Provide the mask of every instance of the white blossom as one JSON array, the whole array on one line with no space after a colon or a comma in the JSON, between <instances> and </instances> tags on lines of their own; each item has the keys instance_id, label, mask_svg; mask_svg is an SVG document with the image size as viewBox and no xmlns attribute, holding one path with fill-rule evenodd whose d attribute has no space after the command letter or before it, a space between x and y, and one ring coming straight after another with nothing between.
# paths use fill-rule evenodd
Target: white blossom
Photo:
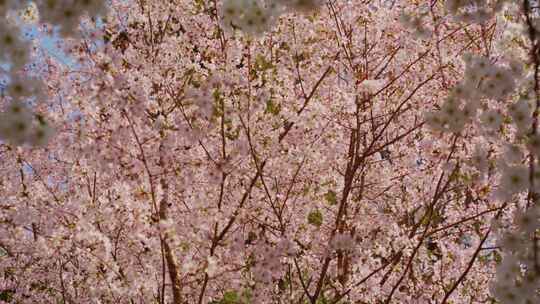
<instances>
[{"instance_id":1,"label":"white blossom","mask_svg":"<svg viewBox=\"0 0 540 304\"><path fill-rule=\"evenodd\" d=\"M5 111L0 114L0 137L16 144L21 144L27 141L31 131L32 118L32 114L29 108L23 103L16 99L15 101L11 102Z\"/></svg>"},{"instance_id":2,"label":"white blossom","mask_svg":"<svg viewBox=\"0 0 540 304\"><path fill-rule=\"evenodd\" d=\"M527 167L520 165L515 166L504 166L499 186L498 191L499 198L503 199L507 199L513 195L521 192L527 189L530 185L529 180L529 171Z\"/></svg>"},{"instance_id":3,"label":"white blossom","mask_svg":"<svg viewBox=\"0 0 540 304\"><path fill-rule=\"evenodd\" d=\"M503 117L498 111L494 110L488 110L483 112L480 116L480 120L483 125L483 127L491 131L498 131L500 128L503 122Z\"/></svg>"},{"instance_id":4,"label":"white blossom","mask_svg":"<svg viewBox=\"0 0 540 304\"><path fill-rule=\"evenodd\" d=\"M29 56L29 51L30 47L28 42L21 39L21 29L10 23L9 23L7 19L0 19L0 60L11 63L15 69L22 67L27 61Z\"/></svg>"},{"instance_id":5,"label":"white blossom","mask_svg":"<svg viewBox=\"0 0 540 304\"><path fill-rule=\"evenodd\" d=\"M506 162L513 163L518 163L522 160L523 156L523 153L521 149L518 145L506 144L505 147L504 157Z\"/></svg>"},{"instance_id":6,"label":"white blossom","mask_svg":"<svg viewBox=\"0 0 540 304\"><path fill-rule=\"evenodd\" d=\"M540 228L540 207L535 206L527 210L517 210L515 218L517 224L521 230L521 231L525 232L529 234L533 233Z\"/></svg>"},{"instance_id":7,"label":"white blossom","mask_svg":"<svg viewBox=\"0 0 540 304\"><path fill-rule=\"evenodd\" d=\"M485 173L487 171L488 167L488 154L486 150L481 146L476 144L475 149L471 160L474 167L480 171L481 173Z\"/></svg>"},{"instance_id":8,"label":"white blossom","mask_svg":"<svg viewBox=\"0 0 540 304\"><path fill-rule=\"evenodd\" d=\"M330 243L334 250L343 250L345 251L354 249L355 245L353 238L350 235L343 233L344 234L338 233L333 238Z\"/></svg>"},{"instance_id":9,"label":"white blossom","mask_svg":"<svg viewBox=\"0 0 540 304\"><path fill-rule=\"evenodd\" d=\"M74 0L38 0L36 3L38 8L41 21L55 25L60 25L61 33L65 36L71 36L75 35L79 25L80 17L86 13L91 16L102 15L106 13L106 2L103 0L86 0L82 1Z\"/></svg>"},{"instance_id":10,"label":"white blossom","mask_svg":"<svg viewBox=\"0 0 540 304\"><path fill-rule=\"evenodd\" d=\"M517 103L511 104L508 108L508 112L517 126L519 131L522 133L529 129L532 122L532 108L528 100L524 99L520 99Z\"/></svg>"}]
</instances>

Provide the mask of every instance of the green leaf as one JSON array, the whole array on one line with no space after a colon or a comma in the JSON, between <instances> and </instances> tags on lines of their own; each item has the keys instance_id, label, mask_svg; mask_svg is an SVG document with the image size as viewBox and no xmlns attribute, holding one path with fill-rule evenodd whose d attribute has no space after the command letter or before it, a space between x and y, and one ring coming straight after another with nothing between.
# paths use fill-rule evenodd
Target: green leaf
<instances>
[{"instance_id":1,"label":"green leaf","mask_svg":"<svg viewBox=\"0 0 540 304\"><path fill-rule=\"evenodd\" d=\"M227 291L229 292L225 292L225 293L221 302L223 303L221 304L235 304L239 302L239 297L236 291Z\"/></svg>"},{"instance_id":2,"label":"green leaf","mask_svg":"<svg viewBox=\"0 0 540 304\"><path fill-rule=\"evenodd\" d=\"M299 62L298 63L306 60L308 56L305 53L301 52L303 53L295 54L293 58L295 62Z\"/></svg>"},{"instance_id":3,"label":"green leaf","mask_svg":"<svg viewBox=\"0 0 540 304\"><path fill-rule=\"evenodd\" d=\"M278 287L281 292L285 291L289 285L289 283L287 279L285 278L280 278L278 282Z\"/></svg>"},{"instance_id":4,"label":"green leaf","mask_svg":"<svg viewBox=\"0 0 540 304\"><path fill-rule=\"evenodd\" d=\"M275 102L271 99L270 99L266 102L266 106L265 113L269 113L274 115L278 115L280 113L281 107L279 104L273 103Z\"/></svg>"},{"instance_id":5,"label":"green leaf","mask_svg":"<svg viewBox=\"0 0 540 304\"><path fill-rule=\"evenodd\" d=\"M334 191L330 190L324 194L325 201L326 200L330 205L334 205L337 204L337 195Z\"/></svg>"},{"instance_id":6,"label":"green leaf","mask_svg":"<svg viewBox=\"0 0 540 304\"><path fill-rule=\"evenodd\" d=\"M321 296L317 301L316 303L319 304L328 304L331 302L323 295L321 295Z\"/></svg>"},{"instance_id":7,"label":"green leaf","mask_svg":"<svg viewBox=\"0 0 540 304\"><path fill-rule=\"evenodd\" d=\"M0 291L0 301L6 302L7 303L11 302L14 292L10 290L4 290Z\"/></svg>"},{"instance_id":8,"label":"green leaf","mask_svg":"<svg viewBox=\"0 0 540 304\"><path fill-rule=\"evenodd\" d=\"M319 227L322 225L323 221L323 217L322 213L318 210L312 210L308 215L308 223L317 227Z\"/></svg>"},{"instance_id":9,"label":"green leaf","mask_svg":"<svg viewBox=\"0 0 540 304\"><path fill-rule=\"evenodd\" d=\"M219 300L213 301L209 303L212 304L246 304L250 303L251 296L251 292L248 290L243 290L240 295L236 290L231 290L224 293L223 297Z\"/></svg>"},{"instance_id":10,"label":"green leaf","mask_svg":"<svg viewBox=\"0 0 540 304\"><path fill-rule=\"evenodd\" d=\"M502 257L500 253L496 250L493 250L492 253L494 257L494 259L497 265L499 265L502 261Z\"/></svg>"},{"instance_id":11,"label":"green leaf","mask_svg":"<svg viewBox=\"0 0 540 304\"><path fill-rule=\"evenodd\" d=\"M259 55L256 56L255 61L255 65L256 69L260 71L264 71L268 69L270 69L274 67L272 63L269 61L267 61L265 57L259 54Z\"/></svg>"}]
</instances>

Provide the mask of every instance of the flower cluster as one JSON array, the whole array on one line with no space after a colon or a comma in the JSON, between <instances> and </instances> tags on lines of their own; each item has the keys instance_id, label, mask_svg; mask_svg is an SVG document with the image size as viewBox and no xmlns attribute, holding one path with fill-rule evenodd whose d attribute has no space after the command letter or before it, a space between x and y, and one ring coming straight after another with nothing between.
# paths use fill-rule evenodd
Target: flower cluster
<instances>
[{"instance_id":1,"label":"flower cluster","mask_svg":"<svg viewBox=\"0 0 540 304\"><path fill-rule=\"evenodd\" d=\"M293 242L287 239L283 239L274 246L265 245L257 248L256 253L259 258L253 270L253 273L255 281L267 284L271 282L279 274L279 270L283 268L282 259L288 256L292 256L296 254L296 248Z\"/></svg>"},{"instance_id":2,"label":"flower cluster","mask_svg":"<svg viewBox=\"0 0 540 304\"><path fill-rule=\"evenodd\" d=\"M28 60L30 49L30 43L22 39L20 29L11 23L7 19L0 19L0 60L4 62L9 62L11 66L11 69L21 69Z\"/></svg>"},{"instance_id":3,"label":"flower cluster","mask_svg":"<svg viewBox=\"0 0 540 304\"><path fill-rule=\"evenodd\" d=\"M400 17L400 23L407 28L413 31L414 35L422 39L426 39L430 37L432 33L432 31L427 28L422 20L422 16L413 16L409 14L403 13Z\"/></svg>"},{"instance_id":4,"label":"flower cluster","mask_svg":"<svg viewBox=\"0 0 540 304\"><path fill-rule=\"evenodd\" d=\"M494 0L490 1L482 0L449 0L445 2L446 8L454 17L456 21L460 22L469 23L481 23L486 21L494 16L498 12L504 8L504 4L509 0Z\"/></svg>"},{"instance_id":5,"label":"flower cluster","mask_svg":"<svg viewBox=\"0 0 540 304\"><path fill-rule=\"evenodd\" d=\"M354 239L349 235L344 233L340 233L335 235L333 239L331 240L330 245L336 250L347 251L351 251L354 249L355 245Z\"/></svg>"},{"instance_id":6,"label":"flower cluster","mask_svg":"<svg viewBox=\"0 0 540 304\"><path fill-rule=\"evenodd\" d=\"M210 120L214 111L214 106L216 95L221 84L221 80L219 76L212 75L207 78L198 88L191 88L186 91L185 97L193 102L197 107L197 112L198 116L206 120Z\"/></svg>"},{"instance_id":7,"label":"flower cluster","mask_svg":"<svg viewBox=\"0 0 540 304\"><path fill-rule=\"evenodd\" d=\"M463 58L466 64L465 76L463 81L455 86L440 110L426 113L426 122L432 129L442 132L453 132L457 133L461 132L467 123L476 119L477 112L481 105L481 98L496 100L501 100L506 98L516 90L517 86L516 79L522 78L521 71L518 69L497 66L491 63L488 58L468 55ZM509 113L517 124L518 128L525 128L530 124L532 112L526 100L521 100L509 107ZM497 111L488 109L480 115L480 120L485 128L490 131L497 131L503 123L503 116Z\"/></svg>"},{"instance_id":8,"label":"flower cluster","mask_svg":"<svg viewBox=\"0 0 540 304\"><path fill-rule=\"evenodd\" d=\"M491 293L499 303L539 303L540 269L540 258L536 234L540 228L540 207L534 205L526 210L518 210L514 218L517 226L517 231L502 233L499 238L499 246L503 252L502 262L497 266L495 279L490 288ZM497 162L500 173L499 185L493 197L506 202L524 191L539 193L540 175L522 162L526 150L531 156L540 157L540 137L532 127L535 127L533 115L534 111L530 98L526 93L506 107L506 113L501 110L489 109L486 105L480 117L480 126L491 136L501 131L506 114L514 124L516 143L504 143L504 150ZM510 59L507 66L495 65L488 58L466 55L464 59L466 66L464 82L468 85L458 85L449 98L474 103L473 109L479 109L482 98L500 103L515 93L518 88L525 92L531 92L534 82L529 80L531 76L525 77L523 66ZM476 0L448 0L445 6L458 22L475 23L483 23L502 10L509 1L503 0L484 1ZM435 131L458 132L463 130L466 121L476 117L466 115L466 111L458 106L459 103L446 101L439 111L427 113L426 121ZM478 145L471 160L473 166L483 174L489 167L489 153ZM530 5L527 1L524 6Z\"/></svg>"},{"instance_id":9,"label":"flower cluster","mask_svg":"<svg viewBox=\"0 0 540 304\"><path fill-rule=\"evenodd\" d=\"M0 1L0 15L5 16L8 11L16 10L21 9L23 1L7 0L2 0L4 1Z\"/></svg>"},{"instance_id":10,"label":"flower cluster","mask_svg":"<svg viewBox=\"0 0 540 304\"><path fill-rule=\"evenodd\" d=\"M43 83L39 79L28 77L21 76L20 74L16 74L11 76L10 82L7 88L7 92L10 97L17 99L23 99L33 97L40 99L44 98L44 90Z\"/></svg>"},{"instance_id":11,"label":"flower cluster","mask_svg":"<svg viewBox=\"0 0 540 304\"><path fill-rule=\"evenodd\" d=\"M308 13L315 10L324 3L320 0L268 0L264 1L260 0L225 0L220 10L221 21L224 27L229 31L238 29L247 34L256 36L262 34L267 31L273 26L280 15L288 11L296 11L304 13Z\"/></svg>"},{"instance_id":12,"label":"flower cluster","mask_svg":"<svg viewBox=\"0 0 540 304\"><path fill-rule=\"evenodd\" d=\"M533 118L532 117L533 111L532 107L530 103L527 99L522 98L515 103L508 106L508 113L516 125L519 134L524 134L530 129L532 122Z\"/></svg>"},{"instance_id":13,"label":"flower cluster","mask_svg":"<svg viewBox=\"0 0 540 304\"><path fill-rule=\"evenodd\" d=\"M510 199L513 195L529 189L530 185L529 176L529 171L527 167L522 165L517 165L509 166L503 163L502 168L502 173L499 185L499 187L495 193L496 197L502 200Z\"/></svg>"},{"instance_id":14,"label":"flower cluster","mask_svg":"<svg viewBox=\"0 0 540 304\"><path fill-rule=\"evenodd\" d=\"M17 100L10 103L5 111L0 114L0 138L4 139L14 144L18 145L28 143L32 145L39 146L46 144L54 132L54 128L39 115L34 120L34 116L29 108L23 103Z\"/></svg>"},{"instance_id":15,"label":"flower cluster","mask_svg":"<svg viewBox=\"0 0 540 304\"><path fill-rule=\"evenodd\" d=\"M317 10L324 2L323 0L275 0L275 2L291 10L300 12L307 13Z\"/></svg>"},{"instance_id":16,"label":"flower cluster","mask_svg":"<svg viewBox=\"0 0 540 304\"><path fill-rule=\"evenodd\" d=\"M491 292L498 300L501 304L510 303L538 303L540 299L538 295L538 289L540 285L540 272L538 271L540 263L540 257L535 253L536 247L528 236L540 228L540 208L536 206L524 211L518 211L515 218L518 229L515 231L506 233L499 238L500 245L504 251L504 255L501 263L497 266L496 273L496 280L491 286Z\"/></svg>"},{"instance_id":17,"label":"flower cluster","mask_svg":"<svg viewBox=\"0 0 540 304\"><path fill-rule=\"evenodd\" d=\"M106 12L106 4L104 0L38 0L36 3L39 10L40 18L42 22L61 26L61 34L65 36L72 36L76 34L76 30L80 19L86 12L91 17L99 15L104 15Z\"/></svg>"},{"instance_id":18,"label":"flower cluster","mask_svg":"<svg viewBox=\"0 0 540 304\"><path fill-rule=\"evenodd\" d=\"M496 110L491 109L489 110L483 111L481 115L480 116L480 121L483 127L489 132L495 132L499 130L503 123L504 118L502 114Z\"/></svg>"},{"instance_id":19,"label":"flower cluster","mask_svg":"<svg viewBox=\"0 0 540 304\"><path fill-rule=\"evenodd\" d=\"M31 42L23 39L21 30L13 18L7 18L11 13L24 9L24 1L14 0L2 0L0 4L0 30L0 61L8 64L10 69L8 73L9 83L6 89L10 102L5 111L0 114L0 139L9 141L14 144L21 144L44 145L52 135L53 129L47 121L40 115L34 115L29 107L24 104L25 100L33 98L39 102L47 96L42 82L38 79L20 76L19 72L30 59ZM39 15L42 22L60 26L60 33L65 37L75 35L75 31L78 27L78 23L82 15L86 13L91 17L106 14L106 4L104 0L39 0L34 2L39 11ZM37 121L33 121L34 117L38 117Z\"/></svg>"},{"instance_id":20,"label":"flower cluster","mask_svg":"<svg viewBox=\"0 0 540 304\"><path fill-rule=\"evenodd\" d=\"M488 152L481 146L476 144L475 148L471 161L473 166L481 173L483 174L487 172L489 166L488 159Z\"/></svg>"},{"instance_id":21,"label":"flower cluster","mask_svg":"<svg viewBox=\"0 0 540 304\"><path fill-rule=\"evenodd\" d=\"M468 54L463 57L463 59L466 65L464 83L468 84L469 91L472 95L477 92L479 96L469 95L469 97L475 97L479 98L483 97L498 100L506 97L516 89L516 79L522 78L521 69L517 66L511 65L508 67L499 66L490 62L489 58Z\"/></svg>"},{"instance_id":22,"label":"flower cluster","mask_svg":"<svg viewBox=\"0 0 540 304\"><path fill-rule=\"evenodd\" d=\"M228 0L223 3L221 10L222 23L226 29L239 29L246 33L255 35L264 33L266 31L273 25L278 14L277 8L275 5L266 7L262 2L254 0Z\"/></svg>"}]
</instances>

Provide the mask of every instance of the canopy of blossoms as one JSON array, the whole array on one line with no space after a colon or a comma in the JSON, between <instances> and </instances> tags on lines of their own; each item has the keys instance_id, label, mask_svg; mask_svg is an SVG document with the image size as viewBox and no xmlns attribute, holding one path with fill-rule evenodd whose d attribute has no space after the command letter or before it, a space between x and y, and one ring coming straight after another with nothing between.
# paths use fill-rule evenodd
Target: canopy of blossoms
<instances>
[{"instance_id":1,"label":"canopy of blossoms","mask_svg":"<svg viewBox=\"0 0 540 304\"><path fill-rule=\"evenodd\" d=\"M461 303L540 303L540 186L538 117L540 106L540 3L535 0L346 0L38 0L34 1L0 0L0 92L0 303L133 303L216 304L279 303L320 304ZM59 53L51 53L27 32L57 37Z\"/></svg>"}]
</instances>

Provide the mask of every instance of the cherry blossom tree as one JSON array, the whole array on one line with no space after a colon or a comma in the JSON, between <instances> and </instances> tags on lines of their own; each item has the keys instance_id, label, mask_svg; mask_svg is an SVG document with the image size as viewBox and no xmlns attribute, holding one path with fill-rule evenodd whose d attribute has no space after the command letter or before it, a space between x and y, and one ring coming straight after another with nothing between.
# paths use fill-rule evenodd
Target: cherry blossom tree
<instances>
[{"instance_id":1,"label":"cherry blossom tree","mask_svg":"<svg viewBox=\"0 0 540 304\"><path fill-rule=\"evenodd\" d=\"M51 56L41 56L30 69L30 42L20 39L15 21L0 23L0 40L14 44L0 44L0 59L10 62L6 93L1 98L0 145L2 202L0 206L0 300L10 303L310 303L537 303L540 278L537 235L539 225L537 168L540 142L537 133L540 106L537 1L446 1L190 0L160 1L128 0L98 1L36 1L40 32L57 32L64 37L61 46L75 63L65 64ZM16 1L0 1L0 14L24 8Z\"/></svg>"}]
</instances>

